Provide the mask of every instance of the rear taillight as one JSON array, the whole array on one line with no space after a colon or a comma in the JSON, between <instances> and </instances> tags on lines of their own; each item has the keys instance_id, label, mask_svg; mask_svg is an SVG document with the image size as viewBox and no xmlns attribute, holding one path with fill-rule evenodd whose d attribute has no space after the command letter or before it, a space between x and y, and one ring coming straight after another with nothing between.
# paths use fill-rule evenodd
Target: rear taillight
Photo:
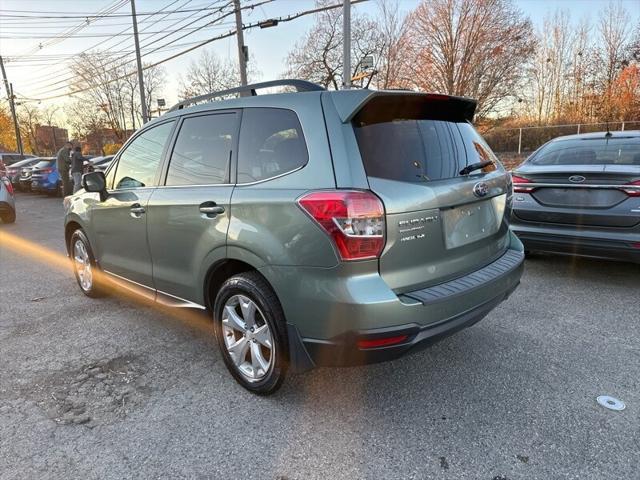
<instances>
[{"instance_id":1,"label":"rear taillight","mask_svg":"<svg viewBox=\"0 0 640 480\"><path fill-rule=\"evenodd\" d=\"M37 173L43 173L47 174L52 173L54 169L51 167L46 167L48 168L43 168Z\"/></svg>"},{"instance_id":2,"label":"rear taillight","mask_svg":"<svg viewBox=\"0 0 640 480\"><path fill-rule=\"evenodd\" d=\"M14 192L13 186L11 182L8 178L2 178L2 181L3 183L7 189L8 193L12 196L13 196Z\"/></svg>"},{"instance_id":3,"label":"rear taillight","mask_svg":"<svg viewBox=\"0 0 640 480\"><path fill-rule=\"evenodd\" d=\"M298 201L301 208L311 216L333 240L342 260L359 260L379 257L384 247L384 234L385 230L384 207L381 200L370 191L316 191L303 196Z\"/></svg>"},{"instance_id":4,"label":"rear taillight","mask_svg":"<svg viewBox=\"0 0 640 480\"><path fill-rule=\"evenodd\" d=\"M533 191L536 187L531 187L526 185L533 183L531 180L521 177L512 174L513 192L516 193L529 193Z\"/></svg>"},{"instance_id":5,"label":"rear taillight","mask_svg":"<svg viewBox=\"0 0 640 480\"><path fill-rule=\"evenodd\" d=\"M633 197L640 197L640 180L632 182L631 182L622 186L621 188L628 196ZM633 187L637 187L635 188L625 188L627 185Z\"/></svg>"}]
</instances>

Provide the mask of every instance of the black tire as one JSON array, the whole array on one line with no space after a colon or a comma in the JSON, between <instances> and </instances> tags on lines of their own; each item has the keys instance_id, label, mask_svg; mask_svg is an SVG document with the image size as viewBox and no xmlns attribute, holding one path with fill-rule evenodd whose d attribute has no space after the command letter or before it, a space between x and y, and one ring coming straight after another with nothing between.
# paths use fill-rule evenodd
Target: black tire
<instances>
[{"instance_id":1,"label":"black tire","mask_svg":"<svg viewBox=\"0 0 640 480\"><path fill-rule=\"evenodd\" d=\"M9 209L9 210L3 213L2 213L1 217L0 217L3 223L7 224L14 223L16 219L16 215L15 210L11 209Z\"/></svg>"},{"instance_id":2,"label":"black tire","mask_svg":"<svg viewBox=\"0 0 640 480\"><path fill-rule=\"evenodd\" d=\"M99 277L100 273L88 239L82 229L76 229L71 236L68 249L73 266L74 275L79 286L82 292L89 297L94 298L100 297L104 295L99 282ZM74 249L77 242L82 242L86 250L91 268L90 270L92 279L91 284L88 288L83 283L80 276L75 258L75 251Z\"/></svg>"},{"instance_id":3,"label":"black tire","mask_svg":"<svg viewBox=\"0 0 640 480\"><path fill-rule=\"evenodd\" d=\"M289 356L285 317L276 295L266 280L256 272L246 272L234 276L225 281L216 296L214 306L214 331L224 362L232 376L246 389L256 394L265 395L273 393L279 389L285 378L288 366ZM268 370L260 380L249 380L246 376L234 362L227 348L223 326L223 311L226 303L239 295L245 297L254 302L258 309L259 318L256 323L264 321L268 326L273 344L270 357L272 361Z\"/></svg>"}]
</instances>

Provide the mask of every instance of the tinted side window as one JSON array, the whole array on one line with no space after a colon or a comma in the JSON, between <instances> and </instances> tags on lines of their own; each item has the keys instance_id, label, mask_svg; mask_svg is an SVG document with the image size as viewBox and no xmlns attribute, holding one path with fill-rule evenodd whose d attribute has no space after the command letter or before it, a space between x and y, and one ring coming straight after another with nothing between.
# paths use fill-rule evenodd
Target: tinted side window
<instances>
[{"instance_id":1,"label":"tinted side window","mask_svg":"<svg viewBox=\"0 0 640 480\"><path fill-rule=\"evenodd\" d=\"M290 110L270 108L246 108L243 113L238 156L238 183L248 183L266 179L289 172L305 165L308 161L308 153L301 126L296 114Z\"/></svg>"},{"instance_id":2,"label":"tinted side window","mask_svg":"<svg viewBox=\"0 0 640 480\"><path fill-rule=\"evenodd\" d=\"M166 185L197 185L220 184L229 183L229 175L230 157L235 135L237 114L233 113L221 113L187 118L183 121L172 153L166 180Z\"/></svg>"},{"instance_id":3,"label":"tinted side window","mask_svg":"<svg viewBox=\"0 0 640 480\"><path fill-rule=\"evenodd\" d=\"M161 160L164 149L175 122L167 122L147 130L132 141L120 156L116 170L113 184L115 189L132 188L150 186L154 186L156 176Z\"/></svg>"}]
</instances>

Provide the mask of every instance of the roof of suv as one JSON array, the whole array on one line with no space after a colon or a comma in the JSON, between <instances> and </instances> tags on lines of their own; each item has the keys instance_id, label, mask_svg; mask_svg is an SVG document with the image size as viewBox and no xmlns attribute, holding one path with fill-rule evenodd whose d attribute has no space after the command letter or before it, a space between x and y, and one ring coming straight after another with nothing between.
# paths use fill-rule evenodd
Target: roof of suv
<instances>
[{"instance_id":1,"label":"roof of suv","mask_svg":"<svg viewBox=\"0 0 640 480\"><path fill-rule=\"evenodd\" d=\"M358 89L329 91L318 85L300 80L279 80L260 83L209 94L182 101L172 107L166 114L150 123L155 123L162 120L183 115L187 113L194 113L211 110L241 108L250 106L275 107L285 107L289 105L294 105L303 98L317 98L323 93L331 95L341 120L346 123L373 97L384 95L420 96L440 101L445 100L460 110L462 116L469 121L473 118L477 102L470 98L445 95L424 93L407 90L380 90ZM275 93L260 95L256 95L256 89L271 88L278 86L294 86L298 92L290 93ZM252 96L245 96L215 100L220 97L239 93L250 93ZM201 101L206 103L192 105Z\"/></svg>"}]
</instances>

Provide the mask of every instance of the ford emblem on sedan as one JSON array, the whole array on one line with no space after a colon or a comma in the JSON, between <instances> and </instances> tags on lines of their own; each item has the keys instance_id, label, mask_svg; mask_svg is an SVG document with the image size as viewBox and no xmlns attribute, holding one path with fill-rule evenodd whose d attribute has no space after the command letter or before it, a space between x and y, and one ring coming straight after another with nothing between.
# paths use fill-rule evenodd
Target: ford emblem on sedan
<instances>
[{"instance_id":1,"label":"ford emblem on sedan","mask_svg":"<svg viewBox=\"0 0 640 480\"><path fill-rule=\"evenodd\" d=\"M573 183L581 183L585 181L587 179L583 176L579 175L574 175L569 177L569 181Z\"/></svg>"},{"instance_id":2,"label":"ford emblem on sedan","mask_svg":"<svg viewBox=\"0 0 640 480\"><path fill-rule=\"evenodd\" d=\"M489 191L489 189L488 185L484 182L480 182L476 184L475 184L473 188L473 190L474 194L478 197L483 197L487 195Z\"/></svg>"}]
</instances>

